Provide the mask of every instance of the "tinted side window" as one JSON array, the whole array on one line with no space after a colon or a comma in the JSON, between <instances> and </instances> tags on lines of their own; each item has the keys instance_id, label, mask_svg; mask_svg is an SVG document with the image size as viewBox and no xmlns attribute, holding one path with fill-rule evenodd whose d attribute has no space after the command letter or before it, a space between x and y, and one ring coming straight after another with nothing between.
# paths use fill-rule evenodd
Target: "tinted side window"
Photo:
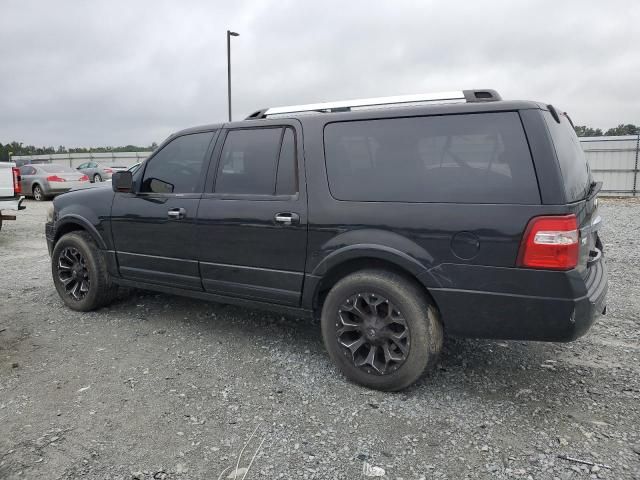
<instances>
[{"instance_id":1,"label":"tinted side window","mask_svg":"<svg viewBox=\"0 0 640 480\"><path fill-rule=\"evenodd\" d=\"M255 129L241 129L228 132L222 151L219 163L215 188L216 193L274 195L276 163L279 154L283 128L257 128Z\"/></svg>"},{"instance_id":2,"label":"tinted side window","mask_svg":"<svg viewBox=\"0 0 640 480\"><path fill-rule=\"evenodd\" d=\"M177 137L160 150L156 155L147 162L141 186L141 192L160 193L197 193L206 169L206 162L205 155L214 133L210 132L204 132Z\"/></svg>"},{"instance_id":3,"label":"tinted side window","mask_svg":"<svg viewBox=\"0 0 640 480\"><path fill-rule=\"evenodd\" d=\"M292 128L286 128L284 134L280 151L280 155L278 163L276 185L276 194L281 195L292 195L297 193L297 164L294 132Z\"/></svg>"},{"instance_id":4,"label":"tinted side window","mask_svg":"<svg viewBox=\"0 0 640 480\"><path fill-rule=\"evenodd\" d=\"M512 203L537 204L540 200L535 172L519 115L515 112L494 113L387 119L334 123L326 125L324 134L326 164L331 193L336 199L358 201L444 202L465 203Z\"/></svg>"},{"instance_id":5,"label":"tinted side window","mask_svg":"<svg viewBox=\"0 0 640 480\"><path fill-rule=\"evenodd\" d=\"M24 166L20 168L20 171L21 175L32 175L35 173L35 169L32 167L28 166Z\"/></svg>"},{"instance_id":6,"label":"tinted side window","mask_svg":"<svg viewBox=\"0 0 640 480\"><path fill-rule=\"evenodd\" d=\"M581 200L585 197L591 182L591 176L587 161L577 136L573 128L565 115L559 115L560 123L556 122L549 111L544 111L544 115L552 138L563 179L568 202L572 202Z\"/></svg>"}]
</instances>

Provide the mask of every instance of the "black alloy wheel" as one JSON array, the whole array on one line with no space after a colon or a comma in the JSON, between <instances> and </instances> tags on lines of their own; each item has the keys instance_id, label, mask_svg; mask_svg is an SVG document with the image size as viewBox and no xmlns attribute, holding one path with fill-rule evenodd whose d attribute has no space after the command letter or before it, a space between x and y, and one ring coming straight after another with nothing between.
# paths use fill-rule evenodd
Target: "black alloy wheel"
<instances>
[{"instance_id":1,"label":"black alloy wheel","mask_svg":"<svg viewBox=\"0 0 640 480\"><path fill-rule=\"evenodd\" d=\"M336 333L337 341L343 349L345 355L350 358L354 366L370 374L385 375L395 372L406 360L410 349L411 336L409 327L401 312L390 300L379 294L363 292L350 296L339 308L337 314Z\"/></svg>"},{"instance_id":2,"label":"black alloy wheel","mask_svg":"<svg viewBox=\"0 0 640 480\"><path fill-rule=\"evenodd\" d=\"M69 246L62 249L57 259L57 273L58 279L63 286L66 294L76 301L80 301L85 298L89 292L91 284L86 259L77 248Z\"/></svg>"},{"instance_id":3,"label":"black alloy wheel","mask_svg":"<svg viewBox=\"0 0 640 480\"><path fill-rule=\"evenodd\" d=\"M387 391L401 390L418 380L428 367L434 365L441 348L443 331L438 312L421 286L406 275L382 269L367 269L354 272L342 278L332 286L323 301L320 321L324 343L329 355L341 372L350 380L370 388Z\"/></svg>"}]
</instances>

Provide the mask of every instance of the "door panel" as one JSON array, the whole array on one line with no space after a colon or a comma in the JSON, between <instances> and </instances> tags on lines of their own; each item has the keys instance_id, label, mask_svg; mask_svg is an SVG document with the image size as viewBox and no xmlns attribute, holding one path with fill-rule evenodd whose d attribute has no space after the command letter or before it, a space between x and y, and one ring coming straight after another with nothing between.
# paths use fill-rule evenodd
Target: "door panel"
<instances>
[{"instance_id":1,"label":"door panel","mask_svg":"<svg viewBox=\"0 0 640 480\"><path fill-rule=\"evenodd\" d=\"M205 291L291 305L298 305L302 287L306 245L306 212L300 199L289 201L261 201L224 199L206 196L201 201L198 218L197 237L200 244L201 273ZM275 215L284 210L297 210L302 218L298 225L278 225L274 219Z\"/></svg>"},{"instance_id":2,"label":"door panel","mask_svg":"<svg viewBox=\"0 0 640 480\"><path fill-rule=\"evenodd\" d=\"M195 241L197 212L210 159L214 135L213 130L174 137L144 163L144 171L136 171L134 182L135 193L115 193L112 209L112 232L120 273L124 278L195 290L203 290L198 265L198 245Z\"/></svg>"},{"instance_id":3,"label":"door panel","mask_svg":"<svg viewBox=\"0 0 640 480\"><path fill-rule=\"evenodd\" d=\"M204 290L214 293L293 306L299 305L303 282L306 257L307 227L306 197L304 177L298 178L298 172L303 172L300 149L295 150L295 138L300 143L300 134L295 123L263 120L257 122L244 121L240 124L231 124L231 132L237 132L236 125L255 132L251 139L230 136L228 131L223 132L213 158L221 158L216 168L211 167L208 185L218 184L215 193L205 193L200 203L196 230L199 247L200 268ZM275 151L263 130L278 128L277 137L278 144ZM292 168L289 176L296 177L295 187L289 187L294 182L282 182L286 175L277 173L288 167ZM287 194L279 194L278 179L287 186ZM275 220L279 214L292 218L292 222ZM265 177L269 178L270 194L265 194ZM223 174L228 177L222 182L214 181L217 173L218 181ZM285 138L285 133L290 133L291 144ZM255 125L264 126L264 129L254 129ZM252 188L261 193L251 194ZM270 170L264 168L266 164L271 165ZM282 126L289 126L291 130L285 130ZM226 141L233 137L233 143ZM228 151L232 144L234 151Z\"/></svg>"},{"instance_id":4,"label":"door panel","mask_svg":"<svg viewBox=\"0 0 640 480\"><path fill-rule=\"evenodd\" d=\"M194 243L196 214L200 195L188 197L165 197L150 195L139 195L123 193L116 193L112 209L112 231L121 275L126 278L198 290L202 290L197 261L197 250ZM182 219L170 218L168 212L176 208L184 208L186 213Z\"/></svg>"}]
</instances>

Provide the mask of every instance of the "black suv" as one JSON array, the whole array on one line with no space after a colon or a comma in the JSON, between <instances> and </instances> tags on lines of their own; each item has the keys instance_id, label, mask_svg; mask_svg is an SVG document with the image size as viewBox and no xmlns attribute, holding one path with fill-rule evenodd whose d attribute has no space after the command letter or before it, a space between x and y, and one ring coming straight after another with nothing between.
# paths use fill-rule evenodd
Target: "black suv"
<instances>
[{"instance_id":1,"label":"black suv","mask_svg":"<svg viewBox=\"0 0 640 480\"><path fill-rule=\"evenodd\" d=\"M569 117L550 106L528 101L503 101L493 90L474 90L434 95L421 95L265 109L242 121L191 128L170 136L136 172L115 172L111 187L72 191L56 198L46 226L54 284L64 302L72 309L84 311L99 308L113 299L118 286L134 287L216 301L319 317L328 354L348 378L373 388L396 391L413 383L440 352L444 331L457 336L569 342L585 333L599 313L604 313L607 276L602 254L596 196L601 186L593 181Z\"/></svg>"}]
</instances>

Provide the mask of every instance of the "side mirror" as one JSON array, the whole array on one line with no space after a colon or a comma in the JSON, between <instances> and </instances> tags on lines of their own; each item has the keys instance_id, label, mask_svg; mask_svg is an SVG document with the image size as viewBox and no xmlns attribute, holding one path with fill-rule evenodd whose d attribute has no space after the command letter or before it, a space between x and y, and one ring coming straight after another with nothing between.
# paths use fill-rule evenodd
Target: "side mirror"
<instances>
[{"instance_id":1,"label":"side mirror","mask_svg":"<svg viewBox=\"0 0 640 480\"><path fill-rule=\"evenodd\" d=\"M119 171L112 174L112 188L114 192L121 192L126 193L132 191L133 187L132 173L129 171Z\"/></svg>"}]
</instances>

